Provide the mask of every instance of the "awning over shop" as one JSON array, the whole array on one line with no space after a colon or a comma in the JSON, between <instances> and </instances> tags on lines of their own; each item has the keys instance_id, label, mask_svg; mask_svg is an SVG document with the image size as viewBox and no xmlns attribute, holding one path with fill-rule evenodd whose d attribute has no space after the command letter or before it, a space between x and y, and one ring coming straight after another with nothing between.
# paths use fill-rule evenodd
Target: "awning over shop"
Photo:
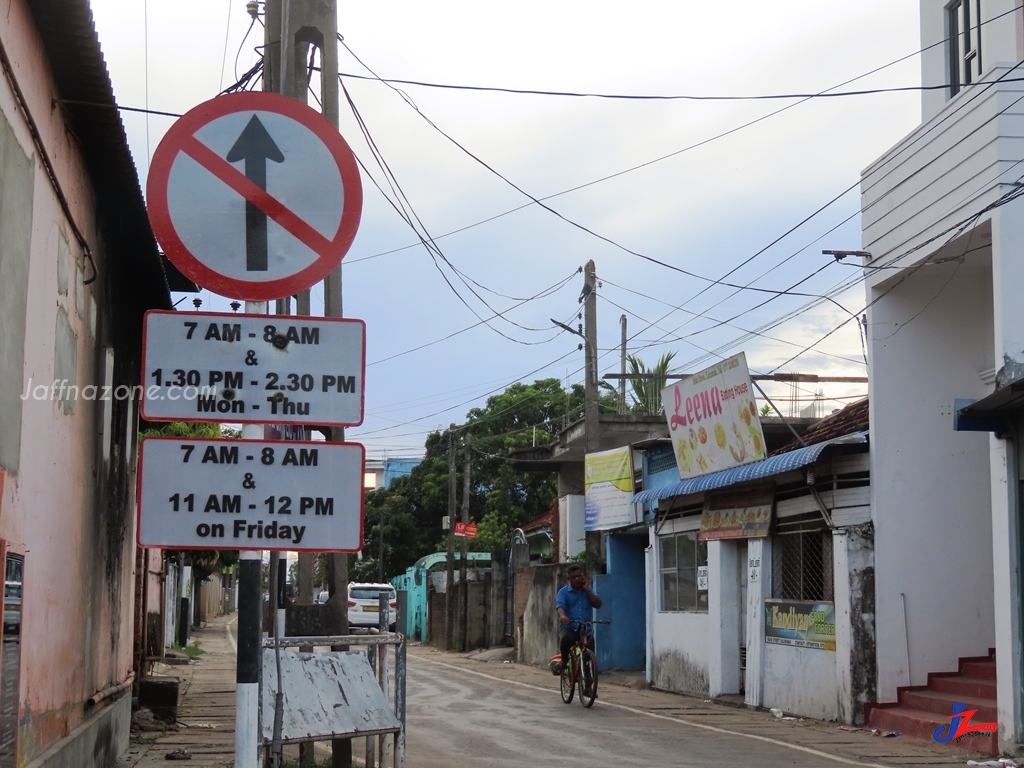
<instances>
[{"instance_id":1,"label":"awning over shop","mask_svg":"<svg viewBox=\"0 0 1024 768\"><path fill-rule=\"evenodd\" d=\"M655 489L641 491L633 497L632 503L637 504L658 501L673 497L689 495L721 488L782 474L814 463L827 448L838 445L867 444L868 431L863 431L808 446L740 466L684 480Z\"/></svg>"},{"instance_id":2,"label":"awning over shop","mask_svg":"<svg viewBox=\"0 0 1024 768\"><path fill-rule=\"evenodd\" d=\"M1007 423L1006 419L1007 415L1024 408L1024 381L1018 380L1002 387L981 400L954 399L954 430L959 431L977 431L1000 432L1005 430Z\"/></svg>"}]
</instances>

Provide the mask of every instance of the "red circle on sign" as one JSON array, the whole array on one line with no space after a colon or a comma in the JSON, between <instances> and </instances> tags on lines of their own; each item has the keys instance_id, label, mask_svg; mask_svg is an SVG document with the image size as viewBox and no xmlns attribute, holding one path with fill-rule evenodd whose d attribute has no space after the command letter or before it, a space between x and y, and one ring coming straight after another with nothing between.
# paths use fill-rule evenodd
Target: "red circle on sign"
<instances>
[{"instance_id":1,"label":"red circle on sign","mask_svg":"<svg viewBox=\"0 0 1024 768\"><path fill-rule=\"evenodd\" d=\"M153 231L171 262L185 275L202 287L225 297L255 301L263 301L285 297L306 289L323 279L339 264L351 245L359 225L362 205L362 190L358 168L348 144L326 118L301 102L271 92L244 92L221 96L198 105L175 122L155 151L147 183L147 209ZM325 237L196 138L196 132L221 117L244 112L274 113L291 119L307 129L322 143L336 164L343 193L341 217L336 232L330 237ZM178 229L191 222L172 219L168 196L171 171L176 160L183 154L189 156L313 251L316 256L314 261L283 277L261 281L243 279L219 272L214 259L197 257L184 242Z\"/></svg>"}]
</instances>

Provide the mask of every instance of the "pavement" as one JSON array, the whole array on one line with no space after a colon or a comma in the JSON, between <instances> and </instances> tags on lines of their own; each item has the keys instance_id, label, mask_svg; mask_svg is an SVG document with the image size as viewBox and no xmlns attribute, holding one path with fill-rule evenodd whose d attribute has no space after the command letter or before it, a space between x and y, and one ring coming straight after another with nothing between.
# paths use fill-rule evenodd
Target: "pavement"
<instances>
[{"instance_id":1,"label":"pavement","mask_svg":"<svg viewBox=\"0 0 1024 768\"><path fill-rule=\"evenodd\" d=\"M616 706L661 718L670 717L684 724L707 731L747 735L754 741L784 742L795 749L821 755L823 764L950 768L993 759L965 749L907 737L881 737L864 728L853 728L810 719L773 717L770 713L746 708L738 696L715 701L647 689L642 673L613 670L601 672L602 706ZM235 633L237 629L237 614L215 618L192 632L203 654L186 665L158 665L155 674L179 678L179 705L177 722L168 726L150 723L137 712L130 749L115 768L153 768L187 760L187 765L199 768L231 768L234 764L235 670ZM417 643L409 643L410 664L415 664L417 657L524 685L550 688L552 676L548 670L514 663L510 648L493 649L466 654L446 652Z\"/></svg>"}]
</instances>

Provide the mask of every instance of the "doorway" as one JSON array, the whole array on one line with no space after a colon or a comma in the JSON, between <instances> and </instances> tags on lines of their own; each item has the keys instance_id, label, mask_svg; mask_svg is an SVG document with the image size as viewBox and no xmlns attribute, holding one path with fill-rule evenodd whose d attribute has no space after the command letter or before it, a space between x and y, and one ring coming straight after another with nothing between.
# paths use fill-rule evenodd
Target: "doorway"
<instances>
[{"instance_id":1,"label":"doorway","mask_svg":"<svg viewBox=\"0 0 1024 768\"><path fill-rule=\"evenodd\" d=\"M20 681L20 649L24 560L23 556L9 553L5 555L5 574L3 608L2 657L0 671L0 768L17 768L17 742L20 705L19 695Z\"/></svg>"}]
</instances>

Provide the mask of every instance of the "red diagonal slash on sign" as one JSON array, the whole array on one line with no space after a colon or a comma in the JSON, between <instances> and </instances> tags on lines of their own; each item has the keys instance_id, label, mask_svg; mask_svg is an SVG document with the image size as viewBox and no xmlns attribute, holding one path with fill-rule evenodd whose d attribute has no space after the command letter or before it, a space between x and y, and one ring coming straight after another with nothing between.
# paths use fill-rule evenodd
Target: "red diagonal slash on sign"
<instances>
[{"instance_id":1,"label":"red diagonal slash on sign","mask_svg":"<svg viewBox=\"0 0 1024 768\"><path fill-rule=\"evenodd\" d=\"M182 138L181 149L212 174L242 196L245 200L258 208L270 218L317 254L324 254L334 244L267 192L254 183L241 172L193 136Z\"/></svg>"}]
</instances>

